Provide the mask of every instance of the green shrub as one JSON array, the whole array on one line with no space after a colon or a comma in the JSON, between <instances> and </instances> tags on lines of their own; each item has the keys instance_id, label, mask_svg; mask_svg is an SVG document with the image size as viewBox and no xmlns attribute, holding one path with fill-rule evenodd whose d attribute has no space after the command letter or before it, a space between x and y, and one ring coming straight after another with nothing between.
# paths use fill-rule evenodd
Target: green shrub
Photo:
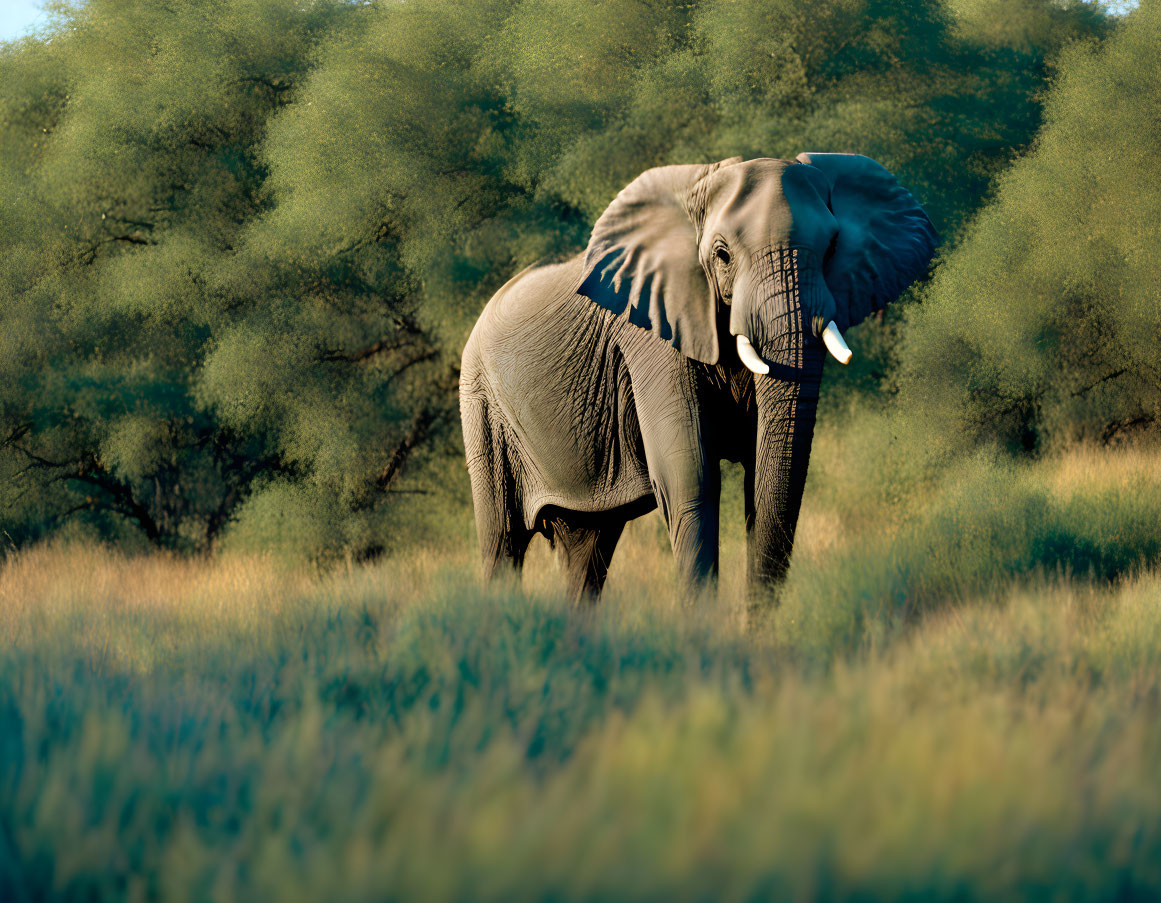
<instances>
[{"instance_id":1,"label":"green shrub","mask_svg":"<svg viewBox=\"0 0 1161 903\"><path fill-rule=\"evenodd\" d=\"M1101 46L1081 42L1064 52L1045 109L1045 123L1032 151L999 179L994 200L973 222L963 242L948 254L920 305L912 310L899 356L905 363L900 402L954 444L996 440L1016 449L1049 448L1076 440L1115 441L1143 432L1155 433L1161 402L1161 354L1156 339L1161 332L1156 262L1161 256L1161 196L1153 188L1161 178L1161 137L1155 125L1161 113L1161 73L1152 62L1161 33L1161 6L1146 1Z\"/></svg>"}]
</instances>

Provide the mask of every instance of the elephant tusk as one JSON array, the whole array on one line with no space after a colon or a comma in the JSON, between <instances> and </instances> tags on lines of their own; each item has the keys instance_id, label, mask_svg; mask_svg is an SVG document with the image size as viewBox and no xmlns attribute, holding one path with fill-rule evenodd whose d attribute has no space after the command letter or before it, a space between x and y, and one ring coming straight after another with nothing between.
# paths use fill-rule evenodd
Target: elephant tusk
<instances>
[{"instance_id":1,"label":"elephant tusk","mask_svg":"<svg viewBox=\"0 0 1161 903\"><path fill-rule=\"evenodd\" d=\"M736 339L738 356L744 365L755 374L762 375L768 374L770 370L769 365L764 362L754 350L750 341L745 335L737 334Z\"/></svg>"},{"instance_id":2,"label":"elephant tusk","mask_svg":"<svg viewBox=\"0 0 1161 903\"><path fill-rule=\"evenodd\" d=\"M843 338L841 333L833 320L828 323L821 337L829 353L841 364L845 365L849 363L852 353Z\"/></svg>"}]
</instances>

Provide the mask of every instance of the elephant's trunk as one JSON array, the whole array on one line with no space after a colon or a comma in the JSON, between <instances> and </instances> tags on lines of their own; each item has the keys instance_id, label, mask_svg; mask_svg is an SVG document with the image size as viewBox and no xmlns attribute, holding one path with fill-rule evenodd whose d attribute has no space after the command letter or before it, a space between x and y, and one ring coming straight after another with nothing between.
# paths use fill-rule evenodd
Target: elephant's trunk
<instances>
[{"instance_id":1,"label":"elephant's trunk","mask_svg":"<svg viewBox=\"0 0 1161 903\"><path fill-rule=\"evenodd\" d=\"M823 344L812 335L811 293L821 277L809 271L800 258L784 251L773 251L769 256L751 323L764 341L753 341L763 360L772 364L769 374L754 376L758 419L754 464L748 476L746 521L748 538L748 566L751 583L776 583L783 578L788 568L807 472L825 353Z\"/></svg>"},{"instance_id":2,"label":"elephant's trunk","mask_svg":"<svg viewBox=\"0 0 1161 903\"><path fill-rule=\"evenodd\" d=\"M815 423L822 367L821 354L816 354L817 364L810 369L814 372L799 381L785 381L767 376L756 378L758 425L754 464L748 479L746 521L748 541L748 570L751 583L776 583L784 577L788 568L805 484Z\"/></svg>"}]
</instances>

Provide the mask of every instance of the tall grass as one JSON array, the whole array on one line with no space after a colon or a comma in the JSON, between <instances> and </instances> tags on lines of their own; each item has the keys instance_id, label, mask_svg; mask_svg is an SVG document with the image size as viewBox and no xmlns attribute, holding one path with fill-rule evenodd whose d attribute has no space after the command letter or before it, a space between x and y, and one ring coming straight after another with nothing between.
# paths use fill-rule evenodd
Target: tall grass
<instances>
[{"instance_id":1,"label":"tall grass","mask_svg":"<svg viewBox=\"0 0 1161 903\"><path fill-rule=\"evenodd\" d=\"M44 546L10 559L0 571L0 900L406 900L1125 899L1161 896L1161 581L1152 511L1161 492L1152 453L1079 451L1023 468L980 458L880 519L848 517L841 474L809 494L794 566L777 610L754 614L743 596L740 535L727 534L721 599L692 606L674 600L670 559L654 519L635 522L618 554L607 595L597 609L568 608L545 548L534 551L523 588L478 586L468 550L441 551L323 574L289 569L271 559L131 557L94 547Z\"/></svg>"},{"instance_id":2,"label":"tall grass","mask_svg":"<svg viewBox=\"0 0 1161 903\"><path fill-rule=\"evenodd\" d=\"M854 480L861 471L845 477L832 468L821 481L833 487L828 499L808 514L808 547L796 556L776 623L792 644L818 657L841 655L895 633L928 611L973 604L1005 592L1013 577L1046 579L1068 576L1107 583L1136 573L1161 559L1161 529L1156 516L1161 507L1161 453L1143 446L1110 451L1080 446L1042 461L1018 463L987 450L952 465L931 480L900 480L903 494L891 502L870 495L883 492L881 479L865 491ZM825 546L813 534L823 532Z\"/></svg>"}]
</instances>

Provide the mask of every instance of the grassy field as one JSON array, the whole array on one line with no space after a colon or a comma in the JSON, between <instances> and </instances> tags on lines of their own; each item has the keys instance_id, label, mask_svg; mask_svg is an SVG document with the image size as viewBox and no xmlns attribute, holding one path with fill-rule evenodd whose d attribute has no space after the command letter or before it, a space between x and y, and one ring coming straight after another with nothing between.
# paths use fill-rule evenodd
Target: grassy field
<instances>
[{"instance_id":1,"label":"grassy field","mask_svg":"<svg viewBox=\"0 0 1161 903\"><path fill-rule=\"evenodd\" d=\"M87 545L48 545L10 557L0 571L0 900L594 900L1151 899L1161 896L1161 537L1161 481L1154 452L1079 450L1025 467L979 458L903 500L858 496L857 465L823 460L809 494L793 569L777 611L749 609L742 593L740 536L726 533L720 599L687 606L674 601L670 559L655 515L631 525L598 609L569 610L546 548L535 549L523 587L480 588L463 544L319 575L255 557L131 557Z\"/></svg>"}]
</instances>

